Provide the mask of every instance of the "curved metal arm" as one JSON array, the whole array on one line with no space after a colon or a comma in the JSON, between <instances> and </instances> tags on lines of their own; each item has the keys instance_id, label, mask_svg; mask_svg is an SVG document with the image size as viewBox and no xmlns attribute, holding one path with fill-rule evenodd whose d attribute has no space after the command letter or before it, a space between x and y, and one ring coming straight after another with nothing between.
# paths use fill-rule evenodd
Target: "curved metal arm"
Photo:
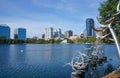
<instances>
[{"instance_id":1,"label":"curved metal arm","mask_svg":"<svg viewBox=\"0 0 120 78\"><path fill-rule=\"evenodd\" d=\"M108 26L109 29L115 42L118 52L118 53L120 57L120 48L118 40L114 31L111 27L111 22Z\"/></svg>"},{"instance_id":2,"label":"curved metal arm","mask_svg":"<svg viewBox=\"0 0 120 78\"><path fill-rule=\"evenodd\" d=\"M117 12L120 12L120 0L119 1L117 7L116 11L117 9Z\"/></svg>"},{"instance_id":3,"label":"curved metal arm","mask_svg":"<svg viewBox=\"0 0 120 78\"><path fill-rule=\"evenodd\" d=\"M111 24L118 22L116 20L116 19L119 15L120 17L120 0L119 1L116 9L117 11L117 13L113 15L112 16L112 17L104 22L105 23L100 24L102 28L103 27L107 27L110 31L115 42L118 52L118 53L120 57L120 48L118 40L114 31L111 26ZM99 24L100 22L100 21L97 17Z\"/></svg>"}]
</instances>

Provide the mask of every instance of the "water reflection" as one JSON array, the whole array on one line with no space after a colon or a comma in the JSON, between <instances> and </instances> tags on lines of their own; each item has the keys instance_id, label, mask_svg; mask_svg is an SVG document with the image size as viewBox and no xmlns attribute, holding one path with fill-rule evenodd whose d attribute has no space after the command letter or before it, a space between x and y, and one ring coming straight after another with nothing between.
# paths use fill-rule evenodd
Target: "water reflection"
<instances>
[{"instance_id":1,"label":"water reflection","mask_svg":"<svg viewBox=\"0 0 120 78\"><path fill-rule=\"evenodd\" d=\"M24 44L20 45L10 45L10 56L9 60L10 58L10 63L14 65L15 64L25 63L26 61L26 45ZM8 52L9 52L9 51L8 50Z\"/></svg>"},{"instance_id":2,"label":"water reflection","mask_svg":"<svg viewBox=\"0 0 120 78\"><path fill-rule=\"evenodd\" d=\"M27 54L26 59L27 57L27 63L29 64L40 63L49 62L51 58L52 46L53 45L41 45L35 44L34 46L32 45L27 45Z\"/></svg>"},{"instance_id":3,"label":"water reflection","mask_svg":"<svg viewBox=\"0 0 120 78\"><path fill-rule=\"evenodd\" d=\"M114 66L114 68L116 68L120 66L120 59L119 61L120 58L118 53L117 50L116 46L112 45L104 45L103 49L104 49L105 54L108 58L108 62Z\"/></svg>"},{"instance_id":4,"label":"water reflection","mask_svg":"<svg viewBox=\"0 0 120 78\"><path fill-rule=\"evenodd\" d=\"M65 64L71 61L72 57L75 53L79 51L83 52L84 48L82 47L84 46L89 48L91 45L79 44L60 44L62 45L54 44L23 44L21 45L0 45L0 78L70 78L72 70L70 66L68 66L64 67ZM108 63L112 64L114 68L117 68L120 63L119 57L116 49L115 45L103 45L103 48L105 52L105 55L109 58L107 59L112 59L112 60L108 62ZM101 69L105 67L99 67ZM87 51L88 53L91 51ZM106 64L107 66L107 62ZM99 71L101 71L100 69ZM22 50L24 51L21 51Z\"/></svg>"},{"instance_id":5,"label":"water reflection","mask_svg":"<svg viewBox=\"0 0 120 78\"><path fill-rule=\"evenodd\" d=\"M10 56L10 47L12 46L8 45L0 45L0 66L3 65L8 65L9 63L9 59L10 61L9 57L10 58L9 54Z\"/></svg>"}]
</instances>

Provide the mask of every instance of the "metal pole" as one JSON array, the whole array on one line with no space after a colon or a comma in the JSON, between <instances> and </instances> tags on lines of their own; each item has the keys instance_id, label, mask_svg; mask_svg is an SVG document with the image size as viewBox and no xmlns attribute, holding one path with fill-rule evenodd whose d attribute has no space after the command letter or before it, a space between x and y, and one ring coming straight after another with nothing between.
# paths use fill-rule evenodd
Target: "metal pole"
<instances>
[{"instance_id":1,"label":"metal pole","mask_svg":"<svg viewBox=\"0 0 120 78\"><path fill-rule=\"evenodd\" d=\"M108 27L111 33L116 45L118 52L120 58L120 48L118 40L114 31L111 27L111 24L109 24Z\"/></svg>"}]
</instances>

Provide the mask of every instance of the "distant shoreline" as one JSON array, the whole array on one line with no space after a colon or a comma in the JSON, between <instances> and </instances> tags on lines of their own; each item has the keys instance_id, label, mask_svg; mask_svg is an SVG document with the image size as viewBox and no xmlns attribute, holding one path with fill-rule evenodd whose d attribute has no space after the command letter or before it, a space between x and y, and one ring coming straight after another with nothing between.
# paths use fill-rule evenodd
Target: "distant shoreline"
<instances>
[{"instance_id":1,"label":"distant shoreline","mask_svg":"<svg viewBox=\"0 0 120 78\"><path fill-rule=\"evenodd\" d=\"M0 45L5 44L43 44L41 43L1 43ZM70 43L68 44L65 45L74 44L87 44L85 43ZM43 43L46 44L61 44L59 43ZM111 45L115 45L115 43L108 43ZM97 43L100 44L109 44L107 43ZM86 43L89 44L96 44L94 43Z\"/></svg>"}]
</instances>

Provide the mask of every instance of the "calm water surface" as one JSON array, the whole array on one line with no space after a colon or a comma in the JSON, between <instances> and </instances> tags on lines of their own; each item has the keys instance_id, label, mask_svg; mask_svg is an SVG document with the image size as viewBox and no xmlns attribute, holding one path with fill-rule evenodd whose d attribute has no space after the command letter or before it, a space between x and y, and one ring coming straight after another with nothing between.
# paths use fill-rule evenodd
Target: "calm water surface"
<instances>
[{"instance_id":1,"label":"calm water surface","mask_svg":"<svg viewBox=\"0 0 120 78\"><path fill-rule=\"evenodd\" d=\"M67 63L70 62L74 54L79 51L83 51L84 50L83 46L88 47L92 45L78 44L43 44L29 44L11 45L2 45L1 43L0 48L0 78L70 78L72 70L70 66L63 66ZM108 58L108 59L112 59L112 60L108 62L112 64L114 68L117 68L119 66L120 62L119 58L115 45L104 45L103 47L105 54Z\"/></svg>"}]
</instances>

